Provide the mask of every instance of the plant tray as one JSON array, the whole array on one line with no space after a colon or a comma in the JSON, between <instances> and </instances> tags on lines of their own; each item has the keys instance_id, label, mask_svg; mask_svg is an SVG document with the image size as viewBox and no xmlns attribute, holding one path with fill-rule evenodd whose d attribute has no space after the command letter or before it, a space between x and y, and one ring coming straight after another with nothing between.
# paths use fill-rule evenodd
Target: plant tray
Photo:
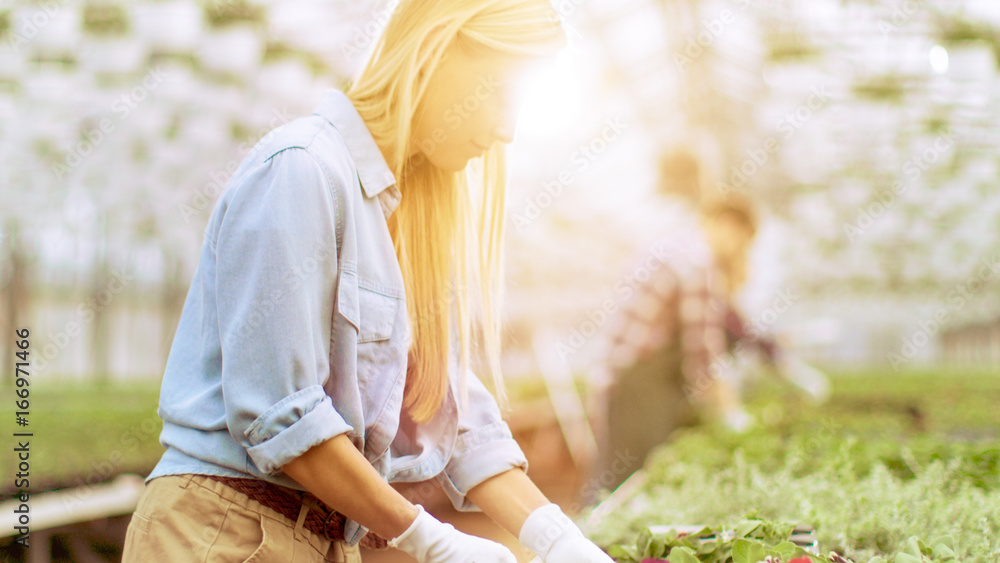
<instances>
[{"instance_id":1,"label":"plant tray","mask_svg":"<svg viewBox=\"0 0 1000 563\"><path fill-rule=\"evenodd\" d=\"M789 540L812 554L819 555L819 545L814 534L814 529L809 526L800 525L795 527ZM649 527L649 531L654 534L662 534L667 532L672 529L676 530L680 536L695 534L704 529L704 526L682 525L657 525ZM716 539L716 535L713 533L698 536L701 541L711 541ZM735 531L727 531L723 533L723 540L727 540L732 539L735 535Z\"/></svg>"}]
</instances>

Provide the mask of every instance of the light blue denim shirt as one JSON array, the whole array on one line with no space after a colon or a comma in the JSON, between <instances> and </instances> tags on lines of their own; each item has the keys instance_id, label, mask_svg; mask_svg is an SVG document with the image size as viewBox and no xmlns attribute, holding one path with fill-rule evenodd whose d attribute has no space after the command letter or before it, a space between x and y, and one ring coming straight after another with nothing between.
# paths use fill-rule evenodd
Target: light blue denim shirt
<instances>
[{"instance_id":1,"label":"light blue denim shirt","mask_svg":"<svg viewBox=\"0 0 1000 563\"><path fill-rule=\"evenodd\" d=\"M451 362L451 389L434 419L417 425L401 411L410 336L403 282L386 221L401 199L393 176L360 116L342 92L329 90L312 116L300 118L267 134L242 161L216 205L207 226L200 257L165 367L158 412L165 424L159 440L167 450L147 479L170 474L192 473L257 478L302 490L279 468L317 444L344 432L387 482L415 482L437 478L458 510L478 510L464 496L470 488L496 474L528 465L491 395L476 375L468 373L469 403L460 413L458 406L459 372L456 360ZM367 530L350 520L345 533L351 544L359 541Z\"/></svg>"}]
</instances>

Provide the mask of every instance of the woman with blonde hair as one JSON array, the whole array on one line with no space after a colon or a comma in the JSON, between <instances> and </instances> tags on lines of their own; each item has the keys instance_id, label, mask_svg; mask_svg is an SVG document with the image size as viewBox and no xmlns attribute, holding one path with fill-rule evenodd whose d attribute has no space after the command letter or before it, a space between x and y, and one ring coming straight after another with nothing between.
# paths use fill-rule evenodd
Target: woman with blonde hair
<instances>
[{"instance_id":1,"label":"woman with blonde hair","mask_svg":"<svg viewBox=\"0 0 1000 563\"><path fill-rule=\"evenodd\" d=\"M268 134L241 163L212 213L197 267L166 366L158 411L165 424L160 439L167 451L151 473L128 530L123 561L359 561L358 544L394 546L422 562L514 562L514 555L502 545L456 531L401 495L393 485L434 481L458 510L482 510L546 563L611 562L526 476L526 460L501 417L497 400L467 367L475 350L503 402L503 387L498 368L504 184L503 144L512 141L516 108L513 85L529 65L554 55L566 42L558 17L547 0L405 0L398 5L367 66L346 93L330 90L312 116L299 119Z\"/></svg>"}]
</instances>

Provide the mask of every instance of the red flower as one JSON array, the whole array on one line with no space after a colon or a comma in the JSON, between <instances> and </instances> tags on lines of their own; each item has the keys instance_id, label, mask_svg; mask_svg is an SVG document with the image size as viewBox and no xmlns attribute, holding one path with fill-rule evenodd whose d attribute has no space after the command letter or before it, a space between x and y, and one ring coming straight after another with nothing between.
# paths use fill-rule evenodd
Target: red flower
<instances>
[{"instance_id":1,"label":"red flower","mask_svg":"<svg viewBox=\"0 0 1000 563\"><path fill-rule=\"evenodd\" d=\"M788 563L812 563L812 559L802 556L804 557L799 557L791 559Z\"/></svg>"}]
</instances>

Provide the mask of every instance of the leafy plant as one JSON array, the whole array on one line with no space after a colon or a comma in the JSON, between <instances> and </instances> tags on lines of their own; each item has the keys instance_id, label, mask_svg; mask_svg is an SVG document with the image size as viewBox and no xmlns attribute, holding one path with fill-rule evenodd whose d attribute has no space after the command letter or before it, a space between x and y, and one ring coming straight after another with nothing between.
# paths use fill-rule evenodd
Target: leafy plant
<instances>
[{"instance_id":1,"label":"leafy plant","mask_svg":"<svg viewBox=\"0 0 1000 563\"><path fill-rule=\"evenodd\" d=\"M880 375L834 378L834 399L819 409L763 385L749 404L753 413L769 412L769 422L742 436L707 427L680 431L646 461L643 484L604 519L583 523L584 531L600 545L617 550L631 548L623 554L641 562L641 557L670 557L669 549L656 556L642 552L632 541L647 527L674 522L719 522L718 529L734 529L749 513L759 520L809 522L823 551L835 550L858 562L903 563L949 561L949 549L957 561L1000 561L1000 470L1000 444L995 407L1000 381L994 374L925 374L897 377ZM921 413L923 430L914 426L913 408ZM781 542L755 539L771 550ZM949 538L923 543L918 538ZM695 548L678 542L676 547Z\"/></svg>"},{"instance_id":2,"label":"leafy plant","mask_svg":"<svg viewBox=\"0 0 1000 563\"><path fill-rule=\"evenodd\" d=\"M642 531L633 545L615 544L608 549L608 554L620 563L854 563L849 559L832 551L826 555L811 553L789 540L793 526L780 522L747 519L738 523L734 531L727 531L720 527L706 527L692 534L683 534L672 528L665 532L654 534L648 529ZM959 563L954 548L954 540L948 536L943 536L928 544L911 535L906 541L902 549L893 555L871 557L867 563ZM986 563L984 556L975 556L970 559L961 559L970 563Z\"/></svg>"},{"instance_id":3,"label":"leafy plant","mask_svg":"<svg viewBox=\"0 0 1000 563\"><path fill-rule=\"evenodd\" d=\"M126 10L123 6L112 4L87 4L83 10L83 29L94 35L107 36L124 35L129 30L129 19Z\"/></svg>"},{"instance_id":4,"label":"leafy plant","mask_svg":"<svg viewBox=\"0 0 1000 563\"><path fill-rule=\"evenodd\" d=\"M904 78L896 75L883 75L873 77L860 81L852 86L852 90L856 96L878 102L899 103L903 101L906 95L906 87Z\"/></svg>"},{"instance_id":5,"label":"leafy plant","mask_svg":"<svg viewBox=\"0 0 1000 563\"><path fill-rule=\"evenodd\" d=\"M0 12L0 38L4 38L10 33L12 25L10 19L10 11L6 10Z\"/></svg>"},{"instance_id":6,"label":"leafy plant","mask_svg":"<svg viewBox=\"0 0 1000 563\"><path fill-rule=\"evenodd\" d=\"M245 0L222 0L209 4L205 9L206 18L210 26L214 28L219 28L238 23L263 24L266 19L266 12L264 7L252 3Z\"/></svg>"}]
</instances>

